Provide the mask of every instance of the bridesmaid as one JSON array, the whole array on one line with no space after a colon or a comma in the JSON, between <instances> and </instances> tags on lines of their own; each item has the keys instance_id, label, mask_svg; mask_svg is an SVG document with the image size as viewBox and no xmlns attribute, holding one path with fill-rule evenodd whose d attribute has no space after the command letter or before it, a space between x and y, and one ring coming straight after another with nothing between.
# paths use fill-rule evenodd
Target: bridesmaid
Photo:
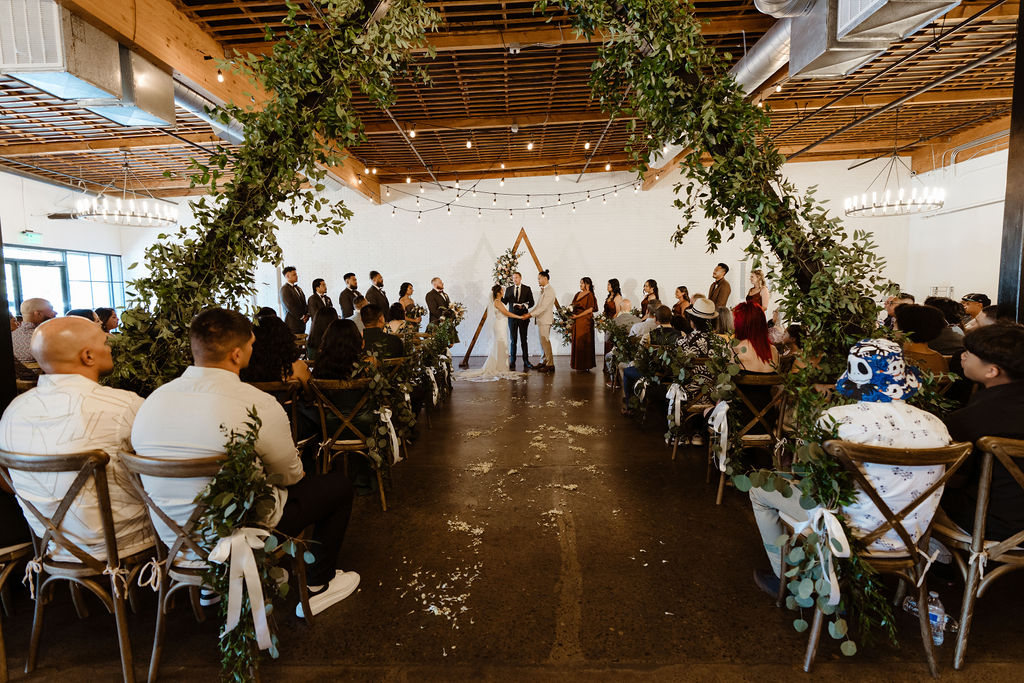
<instances>
[{"instance_id":1,"label":"bridesmaid","mask_svg":"<svg viewBox=\"0 0 1024 683\"><path fill-rule=\"evenodd\" d=\"M648 279L643 286L644 297L641 306L641 318L646 318L648 314L648 309L650 304L655 301L660 301L658 286L657 282L653 279ZM653 317L653 312L650 313Z\"/></svg>"},{"instance_id":2,"label":"bridesmaid","mask_svg":"<svg viewBox=\"0 0 1024 683\"><path fill-rule=\"evenodd\" d=\"M761 307L767 317L771 297L771 293L766 284L765 278L762 270L758 269L751 270L749 279L751 286L746 297L746 302L750 303L754 303Z\"/></svg>"},{"instance_id":3,"label":"bridesmaid","mask_svg":"<svg viewBox=\"0 0 1024 683\"><path fill-rule=\"evenodd\" d=\"M604 303L603 310L603 314L606 318L610 319L614 318L623 299L621 292L620 284L617 279L613 278L607 282L607 290L608 294ZM604 349L605 356L612 350L612 341L610 335L606 335Z\"/></svg>"},{"instance_id":4,"label":"bridesmaid","mask_svg":"<svg viewBox=\"0 0 1024 683\"><path fill-rule=\"evenodd\" d=\"M685 314L685 310L690 306L691 302L687 286L678 286L675 290L676 303L672 309L672 327L687 334L691 329L689 322Z\"/></svg>"},{"instance_id":5,"label":"bridesmaid","mask_svg":"<svg viewBox=\"0 0 1024 683\"><path fill-rule=\"evenodd\" d=\"M405 282L401 284L399 292L400 298L398 302L402 305L404 311L406 311L406 321L418 331L422 318L418 317L413 318L408 316L408 312L415 304L412 297L414 291L411 283Z\"/></svg>"},{"instance_id":6,"label":"bridesmaid","mask_svg":"<svg viewBox=\"0 0 1024 683\"><path fill-rule=\"evenodd\" d=\"M583 277L580 282L580 290L574 298L572 303L574 324L573 325L571 368L580 373L589 373L590 369L595 367L594 328L594 315L598 309L597 301L593 291L593 283L589 277Z\"/></svg>"}]
</instances>

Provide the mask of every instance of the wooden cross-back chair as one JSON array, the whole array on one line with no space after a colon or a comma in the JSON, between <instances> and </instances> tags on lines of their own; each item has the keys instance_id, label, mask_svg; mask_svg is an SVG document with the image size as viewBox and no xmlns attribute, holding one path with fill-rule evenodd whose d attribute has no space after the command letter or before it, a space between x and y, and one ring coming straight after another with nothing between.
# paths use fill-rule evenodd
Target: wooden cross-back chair
<instances>
[{"instance_id":1,"label":"wooden cross-back chair","mask_svg":"<svg viewBox=\"0 0 1024 683\"><path fill-rule=\"evenodd\" d=\"M410 356L403 356L401 357L390 358L381 360L381 364L389 380L395 380L401 372L404 367L409 364L412 360ZM404 457L408 457L408 444L404 438L400 440L400 445L404 452ZM411 397L409 403L410 411L412 408Z\"/></svg>"},{"instance_id":2,"label":"wooden cross-back chair","mask_svg":"<svg viewBox=\"0 0 1024 683\"><path fill-rule=\"evenodd\" d=\"M251 386L274 396L286 411L289 417L293 441L300 451L307 445L315 440L315 436L310 436L300 440L298 430L300 419L300 413L301 401L304 394L304 388L301 382L297 380L269 382L248 382Z\"/></svg>"},{"instance_id":3,"label":"wooden cross-back chair","mask_svg":"<svg viewBox=\"0 0 1024 683\"><path fill-rule=\"evenodd\" d=\"M976 602L995 581L1008 573L1024 568L1024 528L1003 541L986 540L986 524L992 485L993 468L997 459L1017 484L1024 490L1024 473L1021 469L1021 463L1024 459L1024 440L993 437L983 437L976 443L981 452L981 463L973 530L971 534L966 533L941 512L936 519L933 535L951 550L965 581L965 585L960 624L954 654L954 668L960 670L964 664L968 638ZM999 564L995 568L986 570L982 563Z\"/></svg>"},{"instance_id":4,"label":"wooden cross-back chair","mask_svg":"<svg viewBox=\"0 0 1024 683\"><path fill-rule=\"evenodd\" d=\"M356 453L365 457L375 472L378 485L382 511L387 511L386 496L381 468L375 464L369 456L369 435L354 423L362 411L374 408L370 403L372 397L369 389L370 378L350 380L310 380L308 387L313 393L320 420L322 436L320 459L321 472L329 472L334 459L338 454L342 455L346 473L348 469L348 454ZM329 396L332 391L357 390L362 393L352 409L346 411L338 408ZM379 423L375 420L371 429L376 429ZM331 424L331 419L336 420L336 424Z\"/></svg>"},{"instance_id":5,"label":"wooden cross-back chair","mask_svg":"<svg viewBox=\"0 0 1024 683\"><path fill-rule=\"evenodd\" d=\"M200 589L205 585L202 576L208 561L208 553L199 543L197 526L206 509L204 505L196 504L184 524L180 525L152 499L145 487L141 477L172 480L194 478L211 478L217 475L225 459L223 455L185 459L165 459L148 457L122 451L119 457L127 470L134 489L146 506L155 535L157 519L174 534L175 539L168 548L161 542L157 542L157 559L160 567L157 571L158 591L157 616L148 676L148 681L152 683L157 680L164 639L166 618L174 593L182 589L187 589L193 612L198 622L205 621L205 616L200 601ZM312 624L312 613L308 600L309 596L304 563L300 558L292 563L296 579L299 597L307 624Z\"/></svg>"},{"instance_id":6,"label":"wooden cross-back chair","mask_svg":"<svg viewBox=\"0 0 1024 683\"><path fill-rule=\"evenodd\" d=\"M15 569L24 561L30 559L34 553L31 541L0 548L0 593L3 597L3 606L5 611L9 613L9 601L7 582ZM6 648L2 628L2 621L0 621L0 683L6 683L8 679L8 666L6 654Z\"/></svg>"},{"instance_id":7,"label":"wooden cross-back chair","mask_svg":"<svg viewBox=\"0 0 1024 683\"><path fill-rule=\"evenodd\" d=\"M149 549L128 558L119 558L106 473L109 455L101 450L55 455L34 455L0 450L0 476L15 493L23 507L45 530L41 538L32 536L38 570L32 580L35 600L33 625L25 671L30 674L35 668L41 636L46 593L58 581L70 581L73 599L80 616L87 614L80 589L84 588L94 594L115 618L124 681L134 681L134 667L126 615L125 594L134 601L134 594L129 588L144 559L149 557ZM67 537L62 530L62 524L67 514L90 481L94 486L100 513L106 558L97 557ZM18 494L9 471L32 473L61 474L77 474L51 515L45 514L31 501ZM75 560L53 559L57 551L71 555ZM109 578L110 591L106 590L99 582L105 574Z\"/></svg>"},{"instance_id":8,"label":"wooden cross-back chair","mask_svg":"<svg viewBox=\"0 0 1024 683\"><path fill-rule=\"evenodd\" d=\"M929 618L926 574L929 562L925 559L931 533L932 519L916 542L903 524L906 517L942 488L970 455L972 443L955 443L945 447L926 449L904 449L870 446L839 440L830 440L823 445L828 456L836 458L853 479L857 486L872 501L884 520L880 525L858 537L866 548L891 531L896 532L906 551L902 553L874 553L869 549L861 557L879 573L897 576L901 581L901 590L906 585L917 586L920 630L928 666L933 677L938 677L938 668L934 652ZM880 465L902 467L942 466L946 469L938 479L903 508L894 512L864 473L863 465ZM809 673L817 654L824 614L816 605L802 668ZM788 544L782 548L782 561L779 600L783 598L786 584L785 575L788 570L786 559L789 550Z\"/></svg>"},{"instance_id":9,"label":"wooden cross-back chair","mask_svg":"<svg viewBox=\"0 0 1024 683\"><path fill-rule=\"evenodd\" d=\"M688 396L688 400L686 405L683 410L683 424L687 425L703 416L705 412L713 408L714 406L709 397L702 393L694 396ZM689 371L690 376L693 374L693 368L698 367L705 367L710 363L710 359L706 357L696 357L692 359ZM671 459L675 461L678 447L678 439L674 439ZM712 387L705 387L706 390Z\"/></svg>"},{"instance_id":10,"label":"wooden cross-back chair","mask_svg":"<svg viewBox=\"0 0 1024 683\"><path fill-rule=\"evenodd\" d=\"M784 389L784 376L780 374L740 374L735 377L735 395L730 410L733 410L737 399L750 413L751 417L738 430L735 434L730 434L730 441L734 438L738 438L740 449L753 448L762 448L774 454L783 437L783 432L787 402L787 395ZM770 391L774 389L771 398L760 408L751 400L750 393L753 388L766 388ZM712 465L714 461L714 435L708 442L707 480L710 484ZM726 472L720 472L715 505L721 505L726 479ZM751 433L758 425L764 429L764 433Z\"/></svg>"}]
</instances>

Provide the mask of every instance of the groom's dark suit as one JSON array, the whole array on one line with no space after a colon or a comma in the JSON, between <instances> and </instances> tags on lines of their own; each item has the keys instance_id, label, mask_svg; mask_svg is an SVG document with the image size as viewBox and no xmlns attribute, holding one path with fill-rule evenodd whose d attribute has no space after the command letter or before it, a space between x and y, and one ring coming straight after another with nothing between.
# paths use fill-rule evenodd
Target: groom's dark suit
<instances>
[{"instance_id":1,"label":"groom's dark suit","mask_svg":"<svg viewBox=\"0 0 1024 683\"><path fill-rule=\"evenodd\" d=\"M509 286L505 291L502 301L512 314L522 315L528 312L535 304L531 288L523 284ZM517 334L522 343L522 351L524 368L530 367L527 336L529 328L529 320L524 320L509 318L508 322L510 339L509 347L510 353L510 369L514 367L517 355Z\"/></svg>"}]
</instances>

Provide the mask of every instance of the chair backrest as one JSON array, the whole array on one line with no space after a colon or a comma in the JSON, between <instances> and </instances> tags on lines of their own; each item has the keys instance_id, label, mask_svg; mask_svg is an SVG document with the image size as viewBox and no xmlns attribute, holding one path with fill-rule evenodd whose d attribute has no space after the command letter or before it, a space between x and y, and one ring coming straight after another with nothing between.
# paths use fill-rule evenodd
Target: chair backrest
<instances>
[{"instance_id":1,"label":"chair backrest","mask_svg":"<svg viewBox=\"0 0 1024 683\"><path fill-rule=\"evenodd\" d=\"M384 359L380 361L388 377L393 378L397 376L401 370L403 366L411 360L411 356L404 356L392 358Z\"/></svg>"},{"instance_id":2,"label":"chair backrest","mask_svg":"<svg viewBox=\"0 0 1024 683\"><path fill-rule=\"evenodd\" d=\"M247 382L252 386L275 397L289 415L293 441L298 442L298 432L300 397L303 390L302 384L297 379L287 381L265 382Z\"/></svg>"},{"instance_id":3,"label":"chair backrest","mask_svg":"<svg viewBox=\"0 0 1024 683\"><path fill-rule=\"evenodd\" d=\"M166 560L166 567L173 567L180 554L190 551L199 559L206 561L208 553L199 545L195 533L200 518L205 510L205 506L197 503L193 511L184 525L180 525L153 501L142 482L141 476L145 476L163 479L183 479L201 477L213 477L218 474L225 459L223 455L186 459L166 459L143 456L121 450L118 457L128 472L130 482L147 508L151 522L155 526L155 517L174 533L175 538L168 548L166 556L162 557L162 548L157 544L158 559Z\"/></svg>"},{"instance_id":4,"label":"chair backrest","mask_svg":"<svg viewBox=\"0 0 1024 683\"><path fill-rule=\"evenodd\" d=\"M1024 460L1024 440L988 436L978 440L977 446L982 452L981 472L978 485L977 504L975 519L975 525L972 541L973 550L980 552L985 545L985 533L991 489L994 460L998 460L1018 485L1024 490L1024 474L1018 461ZM996 561L1006 551L1014 548L1024 541L1024 529L1010 537L986 548L989 559Z\"/></svg>"},{"instance_id":5,"label":"chair backrest","mask_svg":"<svg viewBox=\"0 0 1024 683\"><path fill-rule=\"evenodd\" d=\"M784 390L785 378L779 374L741 374L735 377L736 396L747 408L752 416L749 421L738 430L736 437L742 437L747 434L758 424L762 425L767 433L779 439L783 427L787 396ZM751 398L752 389L759 388L775 388L779 388L763 406L757 406ZM773 410L775 410L774 423L770 419Z\"/></svg>"},{"instance_id":6,"label":"chair backrest","mask_svg":"<svg viewBox=\"0 0 1024 683\"><path fill-rule=\"evenodd\" d=\"M33 534L37 557L47 556L50 543L73 556L84 565L101 575L108 566L118 567L119 561L106 471L109 455L101 449L68 454L52 455L36 455L0 450L0 477L15 493L23 507L36 519L45 530L42 536L38 538ZM99 559L64 535L61 527L66 515L91 478L94 482L101 520L106 556L105 560ZM29 500L20 495L11 478L10 471L33 473L46 473L61 474L78 472L76 476L61 498L54 512L48 516Z\"/></svg>"},{"instance_id":7,"label":"chair backrest","mask_svg":"<svg viewBox=\"0 0 1024 683\"><path fill-rule=\"evenodd\" d=\"M369 405L371 397L369 388L370 378L350 380L309 380L309 387L313 394L320 418L322 434L325 444L329 446L340 439L346 429L352 433L355 439L366 441L369 435L363 433L354 423L359 414ZM350 410L344 411L338 408L329 396L331 392L357 390L363 392ZM331 415L339 422L332 431L328 421Z\"/></svg>"},{"instance_id":8,"label":"chair backrest","mask_svg":"<svg viewBox=\"0 0 1024 683\"><path fill-rule=\"evenodd\" d=\"M829 440L824 445L825 451L838 460L851 475L858 486L869 497L885 520L882 524L859 538L867 547L891 530L896 532L909 553L916 556L916 543L904 525L903 520L943 486L964 463L973 449L971 442L955 443L945 447L926 449L902 449L863 445L841 440ZM864 474L863 465L880 465L904 467L944 466L945 470L940 477L902 509L894 512Z\"/></svg>"}]
</instances>

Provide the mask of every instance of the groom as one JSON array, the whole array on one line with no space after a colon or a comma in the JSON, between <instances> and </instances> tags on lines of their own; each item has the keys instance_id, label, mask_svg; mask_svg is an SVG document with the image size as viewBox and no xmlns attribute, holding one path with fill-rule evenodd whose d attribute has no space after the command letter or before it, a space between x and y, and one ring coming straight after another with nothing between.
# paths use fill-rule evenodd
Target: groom
<instances>
[{"instance_id":1,"label":"groom","mask_svg":"<svg viewBox=\"0 0 1024 683\"><path fill-rule=\"evenodd\" d=\"M549 282L549 272L545 270L538 273L538 282L540 286L539 300L534 308L529 311L529 316L537 321L540 342L543 353L543 362L535 368L539 371L549 373L555 371L550 336L553 319L553 312L555 301L555 293Z\"/></svg>"},{"instance_id":2,"label":"groom","mask_svg":"<svg viewBox=\"0 0 1024 683\"><path fill-rule=\"evenodd\" d=\"M513 285L508 287L505 292L502 301L511 313L518 315L526 315L534 304L533 294L529 286L522 285L522 274L516 271L513 275ZM529 326L529 319L508 318L510 341L509 348L510 352L509 369L514 371L517 352L517 333L522 344L524 370L528 370L533 367L529 361L528 344L527 337Z\"/></svg>"}]
</instances>

